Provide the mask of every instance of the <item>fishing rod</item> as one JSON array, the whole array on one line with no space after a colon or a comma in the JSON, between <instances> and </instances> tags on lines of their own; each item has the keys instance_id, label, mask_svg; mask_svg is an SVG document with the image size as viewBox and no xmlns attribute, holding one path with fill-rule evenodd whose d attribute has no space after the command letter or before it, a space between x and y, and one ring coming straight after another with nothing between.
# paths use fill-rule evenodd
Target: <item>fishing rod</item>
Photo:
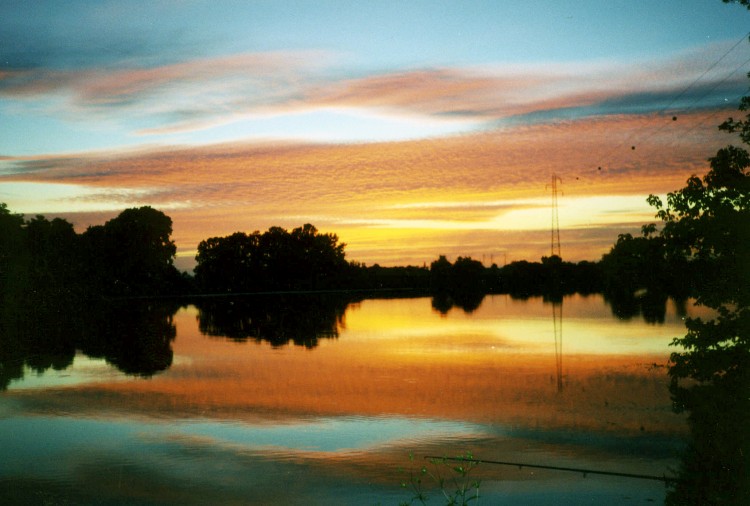
<instances>
[{"instance_id":1,"label":"fishing rod","mask_svg":"<svg viewBox=\"0 0 750 506\"><path fill-rule=\"evenodd\" d=\"M528 468L581 473L585 479L588 474L599 475L614 476L627 478L660 481L666 484L676 482L677 478L672 477L627 473L577 468L513 462L489 460L460 457L448 457L426 456L423 459L456 461L463 462L479 463L517 467L519 469Z\"/></svg>"}]
</instances>

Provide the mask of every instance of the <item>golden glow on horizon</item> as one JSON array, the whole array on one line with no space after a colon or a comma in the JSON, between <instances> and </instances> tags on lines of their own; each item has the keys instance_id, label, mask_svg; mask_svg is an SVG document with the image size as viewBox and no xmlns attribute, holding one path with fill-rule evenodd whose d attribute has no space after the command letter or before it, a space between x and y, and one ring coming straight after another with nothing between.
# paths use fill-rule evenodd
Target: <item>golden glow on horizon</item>
<instances>
[{"instance_id":1,"label":"golden glow on horizon","mask_svg":"<svg viewBox=\"0 0 750 506\"><path fill-rule=\"evenodd\" d=\"M547 188L553 172L563 180L559 202L564 258L568 260L597 260L623 232L637 233L642 224L654 221L652 210L644 203L648 193L662 194L682 186L689 175L705 172L707 153L726 142L725 134L692 131L692 126L711 117L709 112L686 117L664 131L662 117L608 117L529 126L426 140L356 144L240 143L104 156L70 156L58 159L2 161L19 167L0 177L0 193L4 185L37 184L34 188L69 189L64 198L27 199L20 212L68 214L79 230L104 221L114 209L145 205L164 210L174 219L174 238L183 268L192 268L191 259L199 241L240 231L266 230L270 226L294 227L311 222L322 232L335 232L346 245L349 260L386 265L423 264L442 254L478 257L511 253L509 260L536 260L549 252L544 232L550 225L550 194ZM653 129L653 134L633 149L620 145L633 130ZM76 215L75 211L102 211L100 222L94 214ZM33 170L23 171L27 163Z\"/></svg>"},{"instance_id":2,"label":"golden glow on horizon","mask_svg":"<svg viewBox=\"0 0 750 506\"><path fill-rule=\"evenodd\" d=\"M150 194L160 191L158 189L102 187L77 184L46 182L14 182L6 183L0 182L0 202L6 203L12 212L23 214L58 214L62 212L68 213L120 211L126 206L133 207L148 205ZM159 207L165 210L178 208L185 204L175 203L167 203Z\"/></svg>"}]
</instances>

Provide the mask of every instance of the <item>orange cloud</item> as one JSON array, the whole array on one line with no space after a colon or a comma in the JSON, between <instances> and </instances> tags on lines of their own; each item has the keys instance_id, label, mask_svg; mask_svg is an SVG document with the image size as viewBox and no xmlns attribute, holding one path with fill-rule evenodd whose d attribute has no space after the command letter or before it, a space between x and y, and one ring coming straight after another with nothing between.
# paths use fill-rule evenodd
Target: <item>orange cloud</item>
<instances>
[{"instance_id":1,"label":"orange cloud","mask_svg":"<svg viewBox=\"0 0 750 506\"><path fill-rule=\"evenodd\" d=\"M293 227L309 221L323 231L338 233L351 259L388 264L429 262L439 254L482 256L512 251L512 259L537 259L549 251L543 231L551 195L547 187L553 173L562 179L560 202L565 257L569 259L596 259L609 248L621 231L637 231L641 223L652 221L653 212L644 201L649 193L662 194L681 187L689 175L705 173L707 157L728 142L727 135L701 125L717 123L728 111L708 111L680 117L677 121L659 116L617 116L503 129L470 135L402 142L359 144L307 144L279 143L218 145L98 156L94 155L2 161L10 170L0 177L0 185L17 181L78 186L86 190L78 197L59 201L57 214L76 211L76 204L102 203L102 211L113 209L104 203L114 202L124 207L147 204L165 209L175 222L175 237L182 255L188 259L200 240L241 230L262 230L275 225ZM33 205L14 210L34 214Z\"/></svg>"},{"instance_id":2,"label":"orange cloud","mask_svg":"<svg viewBox=\"0 0 750 506\"><path fill-rule=\"evenodd\" d=\"M421 69L361 77L335 82L327 82L324 87L310 90L303 102L316 107L364 107L431 116L482 118L492 120L537 113L586 115L617 112L618 108L639 110L684 109L686 100L690 107L716 105L716 97L710 98L711 90L740 92L745 88L744 74L737 71L747 64L742 54L731 53L726 61L715 62L716 54L724 51L725 47L716 44L656 60L634 63L619 63L604 61L559 64L555 63L520 65L497 64L478 67ZM712 63L711 74L702 70ZM680 95L683 101L673 100Z\"/></svg>"}]
</instances>

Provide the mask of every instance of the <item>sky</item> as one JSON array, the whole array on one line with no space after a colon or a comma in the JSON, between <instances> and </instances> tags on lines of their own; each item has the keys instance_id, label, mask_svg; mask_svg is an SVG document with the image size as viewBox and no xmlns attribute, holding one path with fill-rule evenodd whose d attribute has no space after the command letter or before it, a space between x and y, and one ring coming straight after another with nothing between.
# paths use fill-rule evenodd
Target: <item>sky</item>
<instances>
[{"instance_id":1,"label":"sky","mask_svg":"<svg viewBox=\"0 0 750 506\"><path fill-rule=\"evenodd\" d=\"M439 256L470 256L490 265L551 255L552 180L557 177L561 255L566 261L598 260L622 233L638 233L641 224L656 221L645 197L679 189L691 174L704 174L715 150L738 140L715 127L736 111L750 72L749 10L715 0L559 1L213 1L185 0L115 1L0 1L0 199L15 213L65 217L81 232L131 207L150 205L172 217L178 268L191 269L198 243L207 238L280 226L290 229L308 222L346 243L347 259L372 265L426 265Z\"/></svg>"}]
</instances>

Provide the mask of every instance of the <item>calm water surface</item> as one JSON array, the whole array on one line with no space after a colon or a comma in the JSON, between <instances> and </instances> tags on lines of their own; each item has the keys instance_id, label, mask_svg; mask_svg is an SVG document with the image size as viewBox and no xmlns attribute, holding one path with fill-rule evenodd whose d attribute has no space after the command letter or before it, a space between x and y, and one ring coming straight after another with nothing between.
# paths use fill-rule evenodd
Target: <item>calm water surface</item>
<instances>
[{"instance_id":1,"label":"calm water surface","mask_svg":"<svg viewBox=\"0 0 750 506\"><path fill-rule=\"evenodd\" d=\"M507 296L487 296L471 314L458 308L435 310L429 298L367 299L356 302L297 300L290 297L207 300L156 316L158 323L124 324L122 343L115 351L75 352L71 364L35 368L25 365L0 394L0 498L14 504L399 504L413 495L400 484L423 464L422 456L472 453L475 458L662 476L671 473L688 430L684 418L671 412L665 367L671 338L684 334L683 315L669 302L662 323L646 323L642 318L618 319L600 296L570 296L560 306L537 299L515 300ZM480 504L635 504L664 502L665 486L661 482L482 464L472 474L481 479ZM145 370L128 358L132 339L138 341L137 355L152 359ZM153 344L132 333L158 333ZM443 504L431 490L432 504Z\"/></svg>"}]
</instances>

